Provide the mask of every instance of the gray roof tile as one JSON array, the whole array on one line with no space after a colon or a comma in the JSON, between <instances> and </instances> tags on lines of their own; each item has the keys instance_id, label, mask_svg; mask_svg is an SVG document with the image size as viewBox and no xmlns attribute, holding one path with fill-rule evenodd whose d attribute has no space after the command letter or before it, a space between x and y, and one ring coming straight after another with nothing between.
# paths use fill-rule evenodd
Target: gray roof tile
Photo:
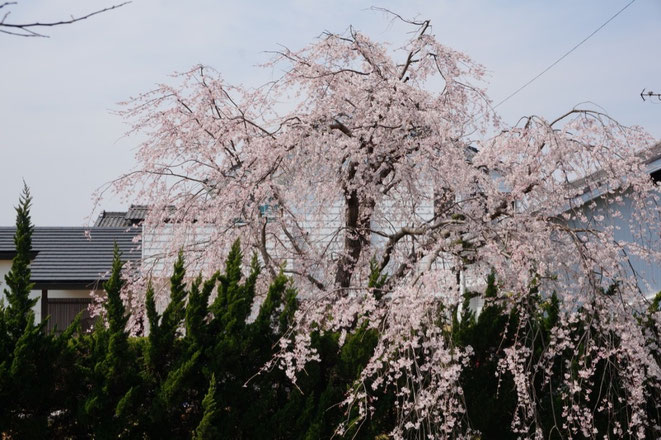
<instances>
[{"instance_id":1,"label":"gray roof tile","mask_svg":"<svg viewBox=\"0 0 661 440\"><path fill-rule=\"evenodd\" d=\"M131 225L129 221L126 217L127 212L121 212L103 211L99 216L96 221L94 225L96 227L127 227Z\"/></svg>"},{"instance_id":2,"label":"gray roof tile","mask_svg":"<svg viewBox=\"0 0 661 440\"><path fill-rule=\"evenodd\" d=\"M126 214L126 218L131 221L135 222L139 222L145 219L148 213L148 205L131 205L128 210Z\"/></svg>"},{"instance_id":3,"label":"gray roof tile","mask_svg":"<svg viewBox=\"0 0 661 440\"><path fill-rule=\"evenodd\" d=\"M91 283L106 279L112 264L114 243L116 242L122 253L122 261L136 261L140 259L141 253L138 243L134 243L134 238L140 234L141 228L77 227L36 227L33 234L32 247L36 255L31 265L32 279L37 285L51 283L72 284ZM13 240L15 227L0 227L0 253L6 257L15 252L15 246ZM90 231L88 236L85 231Z\"/></svg>"},{"instance_id":4,"label":"gray roof tile","mask_svg":"<svg viewBox=\"0 0 661 440\"><path fill-rule=\"evenodd\" d=\"M140 225L145 219L151 209L149 205L131 205L126 212L122 211L102 211L94 225L96 227L127 227ZM165 206L165 211L171 216L175 211L174 206Z\"/></svg>"}]
</instances>

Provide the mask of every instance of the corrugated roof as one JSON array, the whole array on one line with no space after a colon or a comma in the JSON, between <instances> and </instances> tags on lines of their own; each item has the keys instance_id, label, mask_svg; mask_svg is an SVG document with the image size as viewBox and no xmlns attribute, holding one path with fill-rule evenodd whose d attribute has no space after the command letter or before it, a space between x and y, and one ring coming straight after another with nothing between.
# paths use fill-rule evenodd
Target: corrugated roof
<instances>
[{"instance_id":1,"label":"corrugated roof","mask_svg":"<svg viewBox=\"0 0 661 440\"><path fill-rule=\"evenodd\" d=\"M148 214L150 209L149 205L131 205L127 211L102 211L94 225L96 227L127 227L140 225L145 219ZM170 213L174 212L175 208L171 206L164 208Z\"/></svg>"},{"instance_id":2,"label":"corrugated roof","mask_svg":"<svg viewBox=\"0 0 661 440\"><path fill-rule=\"evenodd\" d=\"M32 279L37 285L44 284L74 284L91 283L101 280L107 279L112 264L114 243L118 245L121 252L123 261L138 261L142 255L137 243L132 241L141 232L140 228L74 227L35 227L32 239L32 249L37 254L31 264ZM13 239L15 227L0 227L0 253L7 255L16 251Z\"/></svg>"},{"instance_id":3,"label":"corrugated roof","mask_svg":"<svg viewBox=\"0 0 661 440\"><path fill-rule=\"evenodd\" d=\"M107 211L103 211L99 216L96 221L94 225L96 227L125 227L132 226L130 222L126 217L126 212Z\"/></svg>"},{"instance_id":4,"label":"corrugated roof","mask_svg":"<svg viewBox=\"0 0 661 440\"><path fill-rule=\"evenodd\" d=\"M131 205L128 210L125 217L129 220L137 222L144 220L148 213L148 209L149 209L147 205Z\"/></svg>"}]
</instances>

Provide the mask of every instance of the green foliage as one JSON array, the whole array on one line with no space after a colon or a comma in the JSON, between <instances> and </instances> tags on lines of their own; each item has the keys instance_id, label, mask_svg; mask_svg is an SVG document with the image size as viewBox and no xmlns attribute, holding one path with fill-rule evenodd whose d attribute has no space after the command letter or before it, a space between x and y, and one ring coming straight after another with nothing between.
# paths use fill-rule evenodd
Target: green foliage
<instances>
[{"instance_id":1,"label":"green foliage","mask_svg":"<svg viewBox=\"0 0 661 440\"><path fill-rule=\"evenodd\" d=\"M31 223L30 210L32 199L28 188L25 184L16 209L16 231L14 237L16 254L12 261L11 269L5 276L5 281L8 288L4 290L7 306L4 310L4 327L9 340L9 344L15 344L23 333L30 318L33 314L32 309L37 302L38 298L29 299L33 284L30 280L31 276L30 265L32 245L32 234L34 229Z\"/></svg>"},{"instance_id":2,"label":"green foliage","mask_svg":"<svg viewBox=\"0 0 661 440\"><path fill-rule=\"evenodd\" d=\"M660 311L661 299L661 291L655 295L649 308L649 312L653 313L656 312Z\"/></svg>"},{"instance_id":3,"label":"green foliage","mask_svg":"<svg viewBox=\"0 0 661 440\"><path fill-rule=\"evenodd\" d=\"M203 416L193 436L193 440L211 440L219 438L219 431L217 427L219 423L219 412L215 398L216 390L216 384L215 375L212 374L208 391L202 402Z\"/></svg>"},{"instance_id":4,"label":"green foliage","mask_svg":"<svg viewBox=\"0 0 661 440\"><path fill-rule=\"evenodd\" d=\"M315 439L324 439L337 438L336 428L348 419L355 420L357 416L355 409L346 414L346 408L340 405L347 393L358 385L359 374L371 357L378 340L378 332L374 329L369 329L363 321L357 319L355 328L347 334L341 346L339 333L313 333L312 342L322 361L306 365L306 374L299 378L299 389L294 390L284 414L295 419L296 423L284 438ZM393 396L386 393L376 393L375 413L368 415L364 423L350 423L344 438L371 439L393 430L395 421ZM368 286L377 299L383 297L387 280L376 263L372 262ZM370 383L364 384L369 388Z\"/></svg>"},{"instance_id":5,"label":"green foliage","mask_svg":"<svg viewBox=\"0 0 661 440\"><path fill-rule=\"evenodd\" d=\"M6 308L0 307L0 400L2 408L0 412L0 431L12 436L23 438L45 438L64 423L65 413L52 414L60 402L68 398L67 381L71 365L71 352L69 348L77 321L68 329L58 336L45 334L46 320L36 324L32 308L38 300L29 297L33 285L30 280L31 274L29 266L31 257L33 227L30 218L31 197L28 189L25 185L16 211L16 230L14 238L16 252L11 269L5 278L8 289L4 289L8 304Z\"/></svg>"},{"instance_id":6,"label":"green foliage","mask_svg":"<svg viewBox=\"0 0 661 440\"><path fill-rule=\"evenodd\" d=\"M473 295L467 294L461 317L457 319L455 310L452 338L455 344L460 347L472 346L474 352L469 365L462 373L461 382L464 392L470 426L482 432L484 438L497 438L501 439L518 438L509 430L509 423L512 419L517 396L511 378L505 377L500 380L496 377L499 348L512 343L513 332L516 327L517 313L503 314L503 310L497 303L497 287L495 274L488 276L484 297L486 302L477 319L474 312L468 308L468 299Z\"/></svg>"},{"instance_id":7,"label":"green foliage","mask_svg":"<svg viewBox=\"0 0 661 440\"><path fill-rule=\"evenodd\" d=\"M384 274L382 274L378 263L375 258L370 258L370 273L368 281L368 288L373 289L373 294L377 299L381 299L384 293L382 289L387 281L387 276Z\"/></svg>"},{"instance_id":8,"label":"green foliage","mask_svg":"<svg viewBox=\"0 0 661 440\"><path fill-rule=\"evenodd\" d=\"M164 373L168 371L174 359L175 354L173 350L175 343L180 331L182 322L185 316L185 302L187 293L184 281L185 274L183 253L180 252L177 260L174 265L174 270L170 280L170 300L162 316L158 315L154 301L154 293L150 282L146 297L146 310L149 323L149 334L145 357L149 369L154 372L157 376L162 377Z\"/></svg>"},{"instance_id":9,"label":"green foliage","mask_svg":"<svg viewBox=\"0 0 661 440\"><path fill-rule=\"evenodd\" d=\"M88 352L81 359L81 370L86 371L89 390L79 410L81 421L89 435L99 439L126 437L131 425L128 421L136 403L136 390L133 388L138 386L137 366L135 360L136 354L130 343L126 326L128 318L121 296L124 281L121 276L122 264L118 247L115 245L111 276L103 285L107 298L104 304L107 327L99 320L93 333L85 338L86 346L80 347Z\"/></svg>"},{"instance_id":10,"label":"green foliage","mask_svg":"<svg viewBox=\"0 0 661 440\"><path fill-rule=\"evenodd\" d=\"M124 281L121 276L121 272L123 265L118 247L116 243L114 248L112 268L110 278L105 282L103 287L107 294L107 299L105 305L105 310L107 314L108 329L111 334L125 334L125 329L128 318L121 296L121 292L124 285Z\"/></svg>"},{"instance_id":11,"label":"green foliage","mask_svg":"<svg viewBox=\"0 0 661 440\"><path fill-rule=\"evenodd\" d=\"M208 280L202 282L202 277L198 276L193 282L190 289L189 298L185 313L185 344L189 350L194 352L203 348L208 342L208 327L206 321L209 314L209 298L214 289L219 276L219 271Z\"/></svg>"}]
</instances>

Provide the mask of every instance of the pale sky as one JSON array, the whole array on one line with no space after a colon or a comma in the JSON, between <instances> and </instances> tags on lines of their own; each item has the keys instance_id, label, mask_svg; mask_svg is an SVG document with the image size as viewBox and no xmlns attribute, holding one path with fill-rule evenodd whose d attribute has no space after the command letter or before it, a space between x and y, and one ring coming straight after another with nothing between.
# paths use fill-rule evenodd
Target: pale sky
<instances>
[{"instance_id":1,"label":"pale sky","mask_svg":"<svg viewBox=\"0 0 661 440\"><path fill-rule=\"evenodd\" d=\"M270 58L263 52L283 46L300 49L325 30L341 32L351 25L378 41L390 41L403 36L404 28L391 22L388 16L369 10L370 6L385 7L407 17L430 18L435 36L445 44L466 53L490 71L488 94L496 103L550 65L626 5L631 0L481 1L438 0L428 1L271 1L241 2L158 0L134 0L131 4L75 24L44 30L51 38L23 38L0 34L0 176L0 225L14 224L14 209L24 178L34 195L33 220L37 226L87 226L92 209L93 190L134 167L133 151L140 138L123 136L127 127L113 111L119 109L117 103L153 87L156 83L168 81L168 75L200 63L216 68L228 81L254 87L269 79L271 73L255 66ZM661 0L638 0L564 60L498 109L506 122L513 123L523 115L536 114L552 119L582 102L590 101L624 124L642 125L657 139L661 138L661 103L643 102L639 95L643 88L661 93ZM6 22L55 21L112 5L112 0L19 0ZM123 210L131 202L108 198L102 207L107 210Z\"/></svg>"}]
</instances>

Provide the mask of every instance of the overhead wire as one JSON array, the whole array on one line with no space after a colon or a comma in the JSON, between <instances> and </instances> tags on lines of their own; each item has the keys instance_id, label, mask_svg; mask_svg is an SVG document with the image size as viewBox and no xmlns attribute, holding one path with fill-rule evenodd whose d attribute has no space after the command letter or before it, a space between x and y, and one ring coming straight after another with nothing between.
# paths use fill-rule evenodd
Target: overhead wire
<instances>
[{"instance_id":1,"label":"overhead wire","mask_svg":"<svg viewBox=\"0 0 661 440\"><path fill-rule=\"evenodd\" d=\"M582 45L612 21L633 4L637 0L632 0L618 11L581 41L574 46L568 51L555 61L534 77L492 107L493 110L498 107L516 95L551 69Z\"/></svg>"}]
</instances>

